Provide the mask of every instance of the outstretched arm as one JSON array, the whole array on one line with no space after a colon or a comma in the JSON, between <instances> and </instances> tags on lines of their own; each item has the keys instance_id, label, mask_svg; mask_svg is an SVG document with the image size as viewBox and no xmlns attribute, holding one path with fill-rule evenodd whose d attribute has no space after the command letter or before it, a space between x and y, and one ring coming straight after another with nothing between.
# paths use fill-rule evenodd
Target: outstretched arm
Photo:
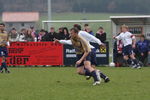
<instances>
[{"instance_id":1,"label":"outstretched arm","mask_svg":"<svg viewBox=\"0 0 150 100\"><path fill-rule=\"evenodd\" d=\"M72 45L72 44L71 40L62 40L54 39L54 42L59 42L57 43L65 44Z\"/></svg>"},{"instance_id":2,"label":"outstretched arm","mask_svg":"<svg viewBox=\"0 0 150 100\"><path fill-rule=\"evenodd\" d=\"M88 33L83 31L83 33L82 31L79 35L86 39L87 41L99 44L99 45L103 45L103 44L99 39L92 35Z\"/></svg>"}]
</instances>

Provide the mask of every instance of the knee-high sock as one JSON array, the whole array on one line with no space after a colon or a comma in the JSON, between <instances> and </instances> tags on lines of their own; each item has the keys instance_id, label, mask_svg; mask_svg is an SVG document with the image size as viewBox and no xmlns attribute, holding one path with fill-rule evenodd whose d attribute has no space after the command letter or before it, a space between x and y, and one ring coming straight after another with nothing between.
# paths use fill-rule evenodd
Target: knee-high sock
<instances>
[{"instance_id":1,"label":"knee-high sock","mask_svg":"<svg viewBox=\"0 0 150 100\"><path fill-rule=\"evenodd\" d=\"M91 72L92 78L93 76L94 81L99 81L99 77L98 79L99 75L98 77L97 74L95 70Z\"/></svg>"},{"instance_id":2,"label":"knee-high sock","mask_svg":"<svg viewBox=\"0 0 150 100\"><path fill-rule=\"evenodd\" d=\"M88 69L84 68L85 72L85 76L92 76L92 75Z\"/></svg>"},{"instance_id":3,"label":"knee-high sock","mask_svg":"<svg viewBox=\"0 0 150 100\"><path fill-rule=\"evenodd\" d=\"M132 64L132 60L130 59L128 59L127 62L130 66Z\"/></svg>"},{"instance_id":4,"label":"knee-high sock","mask_svg":"<svg viewBox=\"0 0 150 100\"><path fill-rule=\"evenodd\" d=\"M4 67L3 67L1 63L0 71L2 71Z\"/></svg>"},{"instance_id":5,"label":"knee-high sock","mask_svg":"<svg viewBox=\"0 0 150 100\"><path fill-rule=\"evenodd\" d=\"M7 67L7 66L6 62L3 62L2 65L6 72L8 70Z\"/></svg>"},{"instance_id":6,"label":"knee-high sock","mask_svg":"<svg viewBox=\"0 0 150 100\"><path fill-rule=\"evenodd\" d=\"M136 65L140 63L138 61L137 59L132 59L135 65L136 63Z\"/></svg>"},{"instance_id":7,"label":"knee-high sock","mask_svg":"<svg viewBox=\"0 0 150 100\"><path fill-rule=\"evenodd\" d=\"M101 78L106 79L107 76L100 71L99 70L100 76Z\"/></svg>"}]
</instances>

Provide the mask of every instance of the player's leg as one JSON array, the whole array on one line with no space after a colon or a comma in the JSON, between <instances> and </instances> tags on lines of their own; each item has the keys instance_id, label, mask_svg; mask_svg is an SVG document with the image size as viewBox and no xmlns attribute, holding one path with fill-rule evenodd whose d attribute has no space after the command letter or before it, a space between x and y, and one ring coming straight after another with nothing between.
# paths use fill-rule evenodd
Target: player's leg
<instances>
[{"instance_id":1,"label":"player's leg","mask_svg":"<svg viewBox=\"0 0 150 100\"><path fill-rule=\"evenodd\" d=\"M90 55L91 57L91 64L92 68L96 69L97 64L96 55L96 49L94 49L96 48L92 49L92 51ZM99 70L98 71L99 73L101 78L104 79L105 82L109 82L110 81L108 77ZM86 78L88 80L92 77L87 75ZM86 69L86 68L85 67L85 69Z\"/></svg>"},{"instance_id":2,"label":"player's leg","mask_svg":"<svg viewBox=\"0 0 150 100\"><path fill-rule=\"evenodd\" d=\"M132 68L136 68L140 69L141 68L139 62L135 57L134 54L131 54L130 57L131 58L135 65L136 66Z\"/></svg>"},{"instance_id":3,"label":"player's leg","mask_svg":"<svg viewBox=\"0 0 150 100\"><path fill-rule=\"evenodd\" d=\"M93 77L94 79L94 81L99 81L100 80L100 76L98 72L98 71L91 67L91 65L90 61L84 61L84 64L81 63L80 65L77 65L77 72L79 75L83 75ZM85 66L87 67L84 67Z\"/></svg>"},{"instance_id":4,"label":"player's leg","mask_svg":"<svg viewBox=\"0 0 150 100\"><path fill-rule=\"evenodd\" d=\"M82 62L81 64L76 66L77 68L77 72L79 75L83 75L93 77L94 81L94 84L92 85L96 85L100 84L100 77L99 76L101 75L99 75L97 70L94 70L91 66L89 61L85 61L85 64L87 66L85 69L83 65L84 65Z\"/></svg>"},{"instance_id":5,"label":"player's leg","mask_svg":"<svg viewBox=\"0 0 150 100\"><path fill-rule=\"evenodd\" d=\"M103 81L106 83L110 81L109 77L106 76L102 71L98 70L100 74L100 77L105 80Z\"/></svg>"},{"instance_id":6,"label":"player's leg","mask_svg":"<svg viewBox=\"0 0 150 100\"><path fill-rule=\"evenodd\" d=\"M100 84L100 77L99 77L100 76L97 70L94 69L94 68L91 67L91 62L90 61L91 59L90 59L90 54L84 59L85 60L80 63L79 65L76 65L78 69L77 69L77 71L81 75L82 74L83 75L84 74L84 75L89 75L89 76L92 76L94 80L95 83L95 85ZM83 54L78 54L77 57L78 60L81 59L82 56L83 56ZM83 69L80 68L78 68L84 66ZM83 72L83 69L84 69L84 72ZM85 67L85 69L84 68ZM86 69L86 70L85 70Z\"/></svg>"},{"instance_id":7,"label":"player's leg","mask_svg":"<svg viewBox=\"0 0 150 100\"><path fill-rule=\"evenodd\" d=\"M91 64L92 68L96 69L97 62L96 59L96 49L95 48L93 49L92 50L90 54L91 58L90 57L91 61ZM86 80L88 80L92 77L87 75L86 78ZM85 70L87 70L86 67Z\"/></svg>"},{"instance_id":8,"label":"player's leg","mask_svg":"<svg viewBox=\"0 0 150 100\"><path fill-rule=\"evenodd\" d=\"M131 64L131 60L129 59L128 55L124 55L123 57L125 61L128 61L126 62L130 65Z\"/></svg>"},{"instance_id":9,"label":"player's leg","mask_svg":"<svg viewBox=\"0 0 150 100\"><path fill-rule=\"evenodd\" d=\"M150 51L148 51L148 65L150 65Z\"/></svg>"},{"instance_id":10,"label":"player's leg","mask_svg":"<svg viewBox=\"0 0 150 100\"><path fill-rule=\"evenodd\" d=\"M97 64L96 53L96 49L92 49L91 56L91 64L94 69L96 69ZM104 79L105 82L109 82L110 80L104 73L103 74L101 70L98 70L100 74L100 76L103 80Z\"/></svg>"},{"instance_id":11,"label":"player's leg","mask_svg":"<svg viewBox=\"0 0 150 100\"><path fill-rule=\"evenodd\" d=\"M110 81L110 79L100 70L98 70L99 73L101 78L105 80L103 81L106 82L106 83ZM86 80L88 80L92 77L91 76L87 74L86 76ZM96 69L95 65L92 65L92 68ZM85 70L87 70L86 67Z\"/></svg>"},{"instance_id":12,"label":"player's leg","mask_svg":"<svg viewBox=\"0 0 150 100\"><path fill-rule=\"evenodd\" d=\"M2 62L1 66L3 66L3 68L4 68L6 73L10 73L10 72L7 67L6 61L6 57L3 56L2 58Z\"/></svg>"},{"instance_id":13,"label":"player's leg","mask_svg":"<svg viewBox=\"0 0 150 100\"><path fill-rule=\"evenodd\" d=\"M5 68L1 65L0 69L0 73L3 73L3 68Z\"/></svg>"},{"instance_id":14,"label":"player's leg","mask_svg":"<svg viewBox=\"0 0 150 100\"><path fill-rule=\"evenodd\" d=\"M2 47L0 47L0 57L2 57L3 52L2 51ZM3 68L4 68L1 64L0 71L2 74L3 72Z\"/></svg>"},{"instance_id":15,"label":"player's leg","mask_svg":"<svg viewBox=\"0 0 150 100\"><path fill-rule=\"evenodd\" d=\"M131 61L133 60L129 58L129 55L133 54L132 46L128 45L128 46L123 47L123 57L125 61L126 61L129 66L135 67L136 66L133 61ZM133 64L131 63L133 62Z\"/></svg>"},{"instance_id":16,"label":"player's leg","mask_svg":"<svg viewBox=\"0 0 150 100\"><path fill-rule=\"evenodd\" d=\"M92 49L90 56L91 56L91 65L95 70L97 65L96 53L96 49L94 49L96 48Z\"/></svg>"},{"instance_id":17,"label":"player's leg","mask_svg":"<svg viewBox=\"0 0 150 100\"><path fill-rule=\"evenodd\" d=\"M94 85L100 84L101 78L100 79L100 75L98 71L98 70L95 69L91 67L91 62L89 61L84 61L84 63L85 69L86 69L90 72L92 77L93 77L94 81L94 82L93 86Z\"/></svg>"},{"instance_id":18,"label":"player's leg","mask_svg":"<svg viewBox=\"0 0 150 100\"><path fill-rule=\"evenodd\" d=\"M7 67L6 59L8 55L8 52L6 47L3 47L3 51L1 52L3 52L2 57L2 64L1 64L5 70L6 73L10 73L10 72Z\"/></svg>"},{"instance_id":19,"label":"player's leg","mask_svg":"<svg viewBox=\"0 0 150 100\"><path fill-rule=\"evenodd\" d=\"M85 67L81 66L79 67L78 65L77 70L77 74L81 75L85 75L84 68Z\"/></svg>"}]
</instances>

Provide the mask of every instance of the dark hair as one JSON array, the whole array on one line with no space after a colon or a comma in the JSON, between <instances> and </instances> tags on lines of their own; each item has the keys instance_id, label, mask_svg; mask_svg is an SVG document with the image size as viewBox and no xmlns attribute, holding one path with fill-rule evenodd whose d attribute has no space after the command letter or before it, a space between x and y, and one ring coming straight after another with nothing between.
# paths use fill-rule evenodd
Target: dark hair
<instances>
[{"instance_id":1,"label":"dark hair","mask_svg":"<svg viewBox=\"0 0 150 100\"><path fill-rule=\"evenodd\" d=\"M145 38L145 36L143 35L140 36L143 38Z\"/></svg>"},{"instance_id":2,"label":"dark hair","mask_svg":"<svg viewBox=\"0 0 150 100\"><path fill-rule=\"evenodd\" d=\"M103 27L99 27L99 29L105 29Z\"/></svg>"},{"instance_id":3,"label":"dark hair","mask_svg":"<svg viewBox=\"0 0 150 100\"><path fill-rule=\"evenodd\" d=\"M78 24L74 24L74 28L79 29L77 30L81 30L81 26Z\"/></svg>"},{"instance_id":4,"label":"dark hair","mask_svg":"<svg viewBox=\"0 0 150 100\"><path fill-rule=\"evenodd\" d=\"M41 29L40 32L47 32L43 29Z\"/></svg>"},{"instance_id":5,"label":"dark hair","mask_svg":"<svg viewBox=\"0 0 150 100\"><path fill-rule=\"evenodd\" d=\"M30 26L30 29L34 29L34 26Z\"/></svg>"},{"instance_id":6,"label":"dark hair","mask_svg":"<svg viewBox=\"0 0 150 100\"><path fill-rule=\"evenodd\" d=\"M68 29L69 28L65 27L63 29L63 33L65 29L66 30L68 35L69 33Z\"/></svg>"},{"instance_id":7,"label":"dark hair","mask_svg":"<svg viewBox=\"0 0 150 100\"><path fill-rule=\"evenodd\" d=\"M11 30L15 30L16 32L16 28L12 28Z\"/></svg>"},{"instance_id":8,"label":"dark hair","mask_svg":"<svg viewBox=\"0 0 150 100\"><path fill-rule=\"evenodd\" d=\"M50 29L56 29L54 27L50 27Z\"/></svg>"},{"instance_id":9,"label":"dark hair","mask_svg":"<svg viewBox=\"0 0 150 100\"><path fill-rule=\"evenodd\" d=\"M21 31L26 31L26 29L24 28L22 28Z\"/></svg>"},{"instance_id":10,"label":"dark hair","mask_svg":"<svg viewBox=\"0 0 150 100\"><path fill-rule=\"evenodd\" d=\"M5 28L5 24L4 23L0 23L1 26L2 24Z\"/></svg>"},{"instance_id":11,"label":"dark hair","mask_svg":"<svg viewBox=\"0 0 150 100\"><path fill-rule=\"evenodd\" d=\"M72 31L73 31L78 34L79 30L77 28L73 28L69 30Z\"/></svg>"},{"instance_id":12,"label":"dark hair","mask_svg":"<svg viewBox=\"0 0 150 100\"><path fill-rule=\"evenodd\" d=\"M84 24L85 27L90 25L88 24Z\"/></svg>"}]
</instances>

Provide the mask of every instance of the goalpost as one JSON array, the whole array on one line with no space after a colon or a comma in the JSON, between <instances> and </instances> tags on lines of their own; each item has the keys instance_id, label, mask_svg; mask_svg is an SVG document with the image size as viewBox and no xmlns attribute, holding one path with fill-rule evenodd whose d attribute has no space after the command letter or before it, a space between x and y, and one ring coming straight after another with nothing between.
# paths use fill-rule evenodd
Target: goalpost
<instances>
[{"instance_id":1,"label":"goalpost","mask_svg":"<svg viewBox=\"0 0 150 100\"><path fill-rule=\"evenodd\" d=\"M106 30L107 36L107 40L109 43L109 49L110 47L109 52L111 58L113 55L112 53L113 49L112 50L113 46L112 32L112 28L111 24L112 24L111 20L48 20L46 21L42 21L42 28L48 31L49 31L50 27L49 29L48 24L51 24L49 25L55 27L55 29L57 29L61 27L67 27L68 29L73 27L74 24L80 24L83 28L84 24L89 24L90 28L94 31L95 34L100 26L104 28Z\"/></svg>"},{"instance_id":2,"label":"goalpost","mask_svg":"<svg viewBox=\"0 0 150 100\"><path fill-rule=\"evenodd\" d=\"M49 25L48 24L48 23L52 24L53 23L102 23L111 22L111 20L52 20L50 21L42 21L42 28L45 29L45 24Z\"/></svg>"}]
</instances>

